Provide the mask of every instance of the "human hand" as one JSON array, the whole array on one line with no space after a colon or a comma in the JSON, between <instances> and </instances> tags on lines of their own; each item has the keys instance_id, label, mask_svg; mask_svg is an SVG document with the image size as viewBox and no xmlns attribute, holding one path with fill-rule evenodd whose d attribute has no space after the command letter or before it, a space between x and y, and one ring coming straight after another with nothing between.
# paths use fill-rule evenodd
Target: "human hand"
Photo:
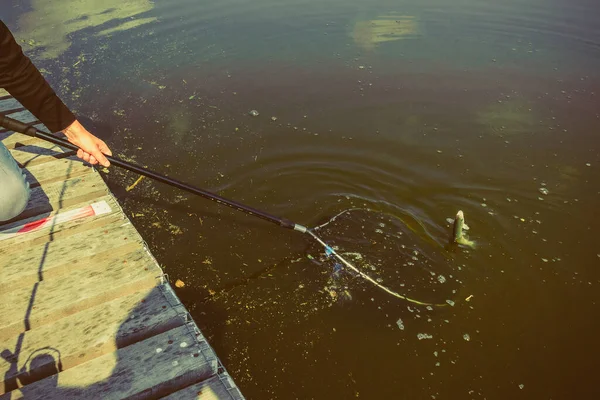
<instances>
[{"instance_id":1,"label":"human hand","mask_svg":"<svg viewBox=\"0 0 600 400\"><path fill-rule=\"evenodd\" d=\"M94 165L99 163L105 167L109 167L110 163L106 158L104 154L111 156L112 152L104 142L89 132L76 120L68 127L62 131L67 136L67 140L80 148L77 152L77 156L87 162Z\"/></svg>"}]
</instances>

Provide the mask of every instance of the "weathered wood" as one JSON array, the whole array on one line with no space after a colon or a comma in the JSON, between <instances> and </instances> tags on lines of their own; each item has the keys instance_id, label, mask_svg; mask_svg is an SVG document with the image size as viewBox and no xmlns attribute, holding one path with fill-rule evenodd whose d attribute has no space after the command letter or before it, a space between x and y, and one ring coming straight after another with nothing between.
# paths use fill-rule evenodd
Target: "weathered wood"
<instances>
[{"instance_id":1,"label":"weathered wood","mask_svg":"<svg viewBox=\"0 0 600 400\"><path fill-rule=\"evenodd\" d=\"M147 250L140 235L131 224L97 172L74 157L73 152L36 138L0 129L0 140L11 152L24 171L31 188L31 197L25 212L10 221L0 223L0 344L3 359L0 363L0 399L31 398L57 399L70 398L157 398L169 395L170 399L189 398L221 398L244 399L239 390L218 362L217 358L164 278L162 271L154 258ZM48 131L38 120L0 88L0 110L8 111L11 117ZM81 218L52 224L46 220L73 210L80 210L99 200L109 204L109 212ZM34 231L15 234L25 224Z\"/></svg>"},{"instance_id":2,"label":"weathered wood","mask_svg":"<svg viewBox=\"0 0 600 400\"><path fill-rule=\"evenodd\" d=\"M204 381L188 387L162 398L162 400L223 400L228 399L232 400L243 399L241 393L228 374L224 373L219 376L216 375Z\"/></svg>"},{"instance_id":3,"label":"weathered wood","mask_svg":"<svg viewBox=\"0 0 600 400\"><path fill-rule=\"evenodd\" d=\"M77 204L89 201L108 194L108 190L104 182L98 174L72 178L67 180L46 185L43 187L35 187L31 189L30 198L25 210L17 217L0 224L0 227L16 220L51 212Z\"/></svg>"},{"instance_id":4,"label":"weathered wood","mask_svg":"<svg viewBox=\"0 0 600 400\"><path fill-rule=\"evenodd\" d=\"M44 142L42 139L37 138L26 135L21 133L10 131L5 130L0 132L0 141L9 149L15 148L15 147ZM40 124L32 125L36 128L41 130L45 132L50 132L44 125L40 123Z\"/></svg>"},{"instance_id":5,"label":"weathered wood","mask_svg":"<svg viewBox=\"0 0 600 400\"><path fill-rule=\"evenodd\" d=\"M29 366L24 365L28 355L39 349L50 347L59 351L63 370L73 368L85 362L175 328L184 324L184 320L181 315L186 311L181 305L174 307L167 302L160 288L156 287L150 290L143 290L99 305L56 321L56 323L40 327L26 333L21 340L18 369L11 369L9 363L0 363L0 394L6 392L5 382L10 391L17 384L22 387L22 382L31 383L45 377L42 372L54 361L50 358ZM2 349L15 349L19 344L19 336L0 342ZM26 375L18 371L27 371Z\"/></svg>"},{"instance_id":6,"label":"weathered wood","mask_svg":"<svg viewBox=\"0 0 600 400\"><path fill-rule=\"evenodd\" d=\"M162 274L154 260L144 248L122 256L111 256L84 269L73 271L68 275L61 278L37 283L31 287L27 287L4 293L0 305L0 314L4 317L0 321L0 339L9 337L86 309L98 304L144 289L150 289L156 285L158 276ZM29 315L28 321L23 317Z\"/></svg>"},{"instance_id":7,"label":"weathered wood","mask_svg":"<svg viewBox=\"0 0 600 400\"><path fill-rule=\"evenodd\" d=\"M197 342L187 325L181 326L148 339L89 361L74 368L63 371L56 376L51 376L5 395L0 396L0 400L8 399L9 394L12 400L23 398L30 399L42 398L47 400L73 398L121 399L155 399L208 378L216 373L217 365L217 358L207 357L203 351L203 344Z\"/></svg>"},{"instance_id":8,"label":"weathered wood","mask_svg":"<svg viewBox=\"0 0 600 400\"><path fill-rule=\"evenodd\" d=\"M5 256L25 251L29 248L37 246L44 243L61 239L77 233L83 231L106 225L116 221L124 221L125 217L117 203L111 195L105 195L94 200L97 201L106 201L111 208L111 212L107 214L84 218L57 224L41 228L41 229L8 239L0 240L0 256ZM22 220L15 221L4 225L0 225L0 231L13 228L22 224L36 222L41 216L35 216ZM81 203L59 210L55 210L46 216L50 217L60 212L67 212L85 205L85 203Z\"/></svg>"},{"instance_id":9,"label":"weathered wood","mask_svg":"<svg viewBox=\"0 0 600 400\"><path fill-rule=\"evenodd\" d=\"M39 123L39 121L32 113L27 110L22 110L24 111L19 111L11 113L6 115L7 116L27 124L32 123L32 122Z\"/></svg>"},{"instance_id":10,"label":"weathered wood","mask_svg":"<svg viewBox=\"0 0 600 400\"><path fill-rule=\"evenodd\" d=\"M10 112L15 110L24 109L24 108L16 99L12 98L6 98L8 99L4 99L0 100L0 112L5 113L10 113Z\"/></svg>"},{"instance_id":11,"label":"weathered wood","mask_svg":"<svg viewBox=\"0 0 600 400\"><path fill-rule=\"evenodd\" d=\"M51 165L45 164L35 165L22 170L30 184L30 188L42 185L46 185L51 183L64 181L74 177L78 177L92 173L93 171L92 167L88 164L86 164L75 156L62 159L54 160Z\"/></svg>"},{"instance_id":12,"label":"weathered wood","mask_svg":"<svg viewBox=\"0 0 600 400\"><path fill-rule=\"evenodd\" d=\"M124 255L143 246L142 239L131 223L121 220L94 229L90 229L55 241L50 241L29 247L28 251L5 255L0 255L0 291L6 292L24 287L29 287L39 279L41 273L45 282L51 280L78 269L84 268L91 264L97 263L112 256Z\"/></svg>"},{"instance_id":13,"label":"weathered wood","mask_svg":"<svg viewBox=\"0 0 600 400\"><path fill-rule=\"evenodd\" d=\"M33 144L15 147L10 150L12 156L21 168L29 167L50 162L76 154L76 152L45 141L37 141Z\"/></svg>"}]
</instances>

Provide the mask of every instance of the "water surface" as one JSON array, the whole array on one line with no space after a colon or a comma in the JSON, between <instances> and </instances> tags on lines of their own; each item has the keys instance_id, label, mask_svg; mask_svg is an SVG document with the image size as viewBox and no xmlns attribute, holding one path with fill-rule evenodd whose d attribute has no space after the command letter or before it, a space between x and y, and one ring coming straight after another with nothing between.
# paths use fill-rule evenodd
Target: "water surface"
<instances>
[{"instance_id":1,"label":"water surface","mask_svg":"<svg viewBox=\"0 0 600 400\"><path fill-rule=\"evenodd\" d=\"M394 299L357 278L348 285L353 300L335 298L327 288L332 270L307 258L315 252L307 238L144 179L129 192L124 189L138 178L112 168L105 178L172 281L184 281L178 293L248 399L398 398L549 399L592 398L600 393L592 375L598 365L596 348L599 274L600 114L600 9L595 2L583 0L439 1L191 1L52 1L11 1L2 16L64 101L103 135L116 154L190 183L311 227L349 207L366 207L393 214L407 226L402 243L411 251L417 247L434 279L423 279L424 264L418 260L394 288L414 296L455 305L430 309ZM476 249L445 247L451 229L446 219L463 209ZM388 276L400 268L397 250L381 263Z\"/></svg>"}]
</instances>

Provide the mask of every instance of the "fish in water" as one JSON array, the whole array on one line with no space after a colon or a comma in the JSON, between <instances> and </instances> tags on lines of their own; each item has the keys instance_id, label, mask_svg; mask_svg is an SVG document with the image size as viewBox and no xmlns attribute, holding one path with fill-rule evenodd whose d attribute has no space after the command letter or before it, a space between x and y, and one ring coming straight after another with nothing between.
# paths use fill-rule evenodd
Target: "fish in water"
<instances>
[{"instance_id":1,"label":"fish in water","mask_svg":"<svg viewBox=\"0 0 600 400\"><path fill-rule=\"evenodd\" d=\"M469 247L474 248L476 244L472 241L466 236L464 232L470 228L465 224L464 213L459 210L456 215L453 225L453 231L451 239L453 243L457 243Z\"/></svg>"}]
</instances>

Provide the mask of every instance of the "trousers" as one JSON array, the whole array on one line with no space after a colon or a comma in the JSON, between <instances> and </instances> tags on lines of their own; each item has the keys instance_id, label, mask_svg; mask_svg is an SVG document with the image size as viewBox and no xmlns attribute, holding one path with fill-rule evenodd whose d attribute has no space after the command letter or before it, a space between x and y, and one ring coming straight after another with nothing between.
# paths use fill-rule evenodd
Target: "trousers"
<instances>
[{"instance_id":1,"label":"trousers","mask_svg":"<svg viewBox=\"0 0 600 400\"><path fill-rule=\"evenodd\" d=\"M29 182L26 181L25 175L21 170L7 148L0 142L0 221L5 221L13 218L17 216L25 209L30 197L30 193Z\"/></svg>"}]
</instances>

